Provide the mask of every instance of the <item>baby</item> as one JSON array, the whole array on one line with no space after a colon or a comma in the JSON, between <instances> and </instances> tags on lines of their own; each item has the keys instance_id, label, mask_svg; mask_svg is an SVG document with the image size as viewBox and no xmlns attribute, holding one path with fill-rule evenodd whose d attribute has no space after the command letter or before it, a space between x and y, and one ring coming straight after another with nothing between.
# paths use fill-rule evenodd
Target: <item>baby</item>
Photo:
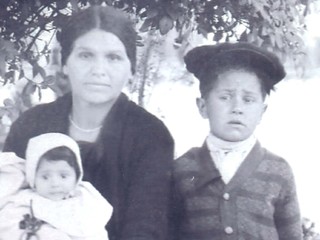
<instances>
[{"instance_id":1,"label":"baby","mask_svg":"<svg viewBox=\"0 0 320 240\"><path fill-rule=\"evenodd\" d=\"M82 181L82 166L79 148L76 142L66 135L58 133L46 133L33 138L29 141L26 152L26 160L20 159L12 153L1 153L0 158L0 182L1 186L0 191L0 232L1 240L11 240L30 239L34 236L40 239L79 240L106 240L108 237L105 227L111 216L112 212L112 207L89 182ZM15 184L10 183L15 179ZM2 191L2 186L6 186Z\"/></svg>"}]
</instances>

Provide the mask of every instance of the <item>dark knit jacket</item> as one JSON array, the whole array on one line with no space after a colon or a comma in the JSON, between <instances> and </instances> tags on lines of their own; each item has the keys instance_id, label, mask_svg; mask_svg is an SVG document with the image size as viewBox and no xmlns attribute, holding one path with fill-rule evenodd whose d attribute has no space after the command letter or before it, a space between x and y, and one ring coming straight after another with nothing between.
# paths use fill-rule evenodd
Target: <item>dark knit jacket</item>
<instances>
[{"instance_id":1,"label":"dark knit jacket","mask_svg":"<svg viewBox=\"0 0 320 240\"><path fill-rule=\"evenodd\" d=\"M200 148L193 148L174 162L174 180L176 189L175 214L174 219L177 224L176 233L176 239L183 240L276 240L302 240L302 235L300 217L293 174L287 162L263 148L257 142L234 176L228 184L224 183L218 170L212 160L206 144Z\"/></svg>"},{"instance_id":2,"label":"dark knit jacket","mask_svg":"<svg viewBox=\"0 0 320 240\"><path fill-rule=\"evenodd\" d=\"M160 240L167 239L168 229L168 202L170 198L171 165L173 158L173 140L167 129L161 121L126 98L125 94L121 94L106 118L98 139L94 145L95 153L84 156L93 156L92 159L83 159L84 171L84 180L89 180L111 204L115 210L107 228L110 240ZM30 138L43 133L52 132L58 132L68 134L69 123L68 118L73 100L70 93L52 103L39 105L23 113L13 124L5 143L4 151L12 151L21 157L25 157L26 146Z\"/></svg>"}]
</instances>

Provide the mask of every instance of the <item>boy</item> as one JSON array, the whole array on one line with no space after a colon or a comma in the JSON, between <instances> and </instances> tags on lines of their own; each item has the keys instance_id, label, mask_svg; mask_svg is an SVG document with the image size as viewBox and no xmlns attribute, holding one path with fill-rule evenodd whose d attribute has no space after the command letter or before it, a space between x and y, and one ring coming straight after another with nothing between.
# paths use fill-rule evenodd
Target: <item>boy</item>
<instances>
[{"instance_id":1,"label":"boy","mask_svg":"<svg viewBox=\"0 0 320 240\"><path fill-rule=\"evenodd\" d=\"M175 220L178 224L177 233L177 239L186 240L191 239L196 240L222 240L226 239L243 240L298 240L302 239L300 215L293 174L286 161L263 148L255 138L254 131L266 109L265 99L274 85L285 77L285 72L283 66L275 55L246 43L224 43L219 45L197 47L189 52L184 58L188 71L194 74L200 81L201 98L197 99L197 106L202 117L209 119L210 133L202 148L193 148L174 162L174 175L176 198L175 213Z\"/></svg>"},{"instance_id":2,"label":"boy","mask_svg":"<svg viewBox=\"0 0 320 240\"><path fill-rule=\"evenodd\" d=\"M29 141L26 152L26 161L17 157L16 161L12 161L12 153L2 153L0 176L4 169L11 169L12 172L16 171L13 176L17 176L24 173L21 169L21 164L25 163L25 176L28 187L9 191L16 194L7 196L1 200L0 212L0 232L1 240L11 240L30 239L35 236L41 239L47 239L72 240L77 239L104 240L109 239L105 227L112 214L112 207L89 182L82 182L82 168L80 154L77 143L72 139L66 135L58 133L46 133L33 138ZM5 165L5 158L11 156L11 160ZM21 183L14 186L22 186L26 184ZM13 169L16 164L17 168Z\"/></svg>"}]
</instances>

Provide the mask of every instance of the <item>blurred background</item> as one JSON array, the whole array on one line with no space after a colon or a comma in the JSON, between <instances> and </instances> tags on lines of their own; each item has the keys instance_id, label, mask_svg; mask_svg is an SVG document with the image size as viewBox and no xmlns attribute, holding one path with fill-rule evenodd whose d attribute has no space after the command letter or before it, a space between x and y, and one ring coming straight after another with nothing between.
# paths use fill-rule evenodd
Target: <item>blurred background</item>
<instances>
[{"instance_id":1,"label":"blurred background","mask_svg":"<svg viewBox=\"0 0 320 240\"><path fill-rule=\"evenodd\" d=\"M59 46L55 38L59 28L72 13L93 4L112 5L129 13L139 32L137 40L138 50L138 62L136 76L128 85L125 91L131 99L163 120L173 135L176 145L176 158L192 147L202 145L209 130L207 121L201 118L196 107L196 98L200 96L198 89L198 82L184 69L183 58L184 54L193 47L203 44L213 44L226 41L247 41L265 48L277 54L285 64L287 72L287 78L278 84L268 100L268 109L256 132L257 137L266 148L283 157L290 163L295 174L302 214L311 230L304 239L318 239L314 232L320 232L320 160L320 31L318 25L320 21L320 5L318 0L257 1L245 0L236 1L208 0L153 0L147 1L111 0L107 1L81 0L58 1L48 0L16 1L6 0L0 2L0 79L2 83L0 87L0 149L12 122L24 111L34 105L52 101L69 90L68 81L60 70Z\"/></svg>"}]
</instances>

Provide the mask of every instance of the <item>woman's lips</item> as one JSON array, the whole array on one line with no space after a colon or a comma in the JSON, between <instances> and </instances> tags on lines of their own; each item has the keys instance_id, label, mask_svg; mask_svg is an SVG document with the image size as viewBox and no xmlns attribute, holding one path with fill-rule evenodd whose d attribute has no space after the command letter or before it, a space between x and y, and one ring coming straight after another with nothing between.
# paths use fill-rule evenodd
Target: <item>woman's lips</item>
<instances>
[{"instance_id":1,"label":"woman's lips","mask_svg":"<svg viewBox=\"0 0 320 240\"><path fill-rule=\"evenodd\" d=\"M106 83L92 82L87 82L89 83L85 83L85 85L92 86L99 86L106 87L110 87L110 85Z\"/></svg>"}]
</instances>

